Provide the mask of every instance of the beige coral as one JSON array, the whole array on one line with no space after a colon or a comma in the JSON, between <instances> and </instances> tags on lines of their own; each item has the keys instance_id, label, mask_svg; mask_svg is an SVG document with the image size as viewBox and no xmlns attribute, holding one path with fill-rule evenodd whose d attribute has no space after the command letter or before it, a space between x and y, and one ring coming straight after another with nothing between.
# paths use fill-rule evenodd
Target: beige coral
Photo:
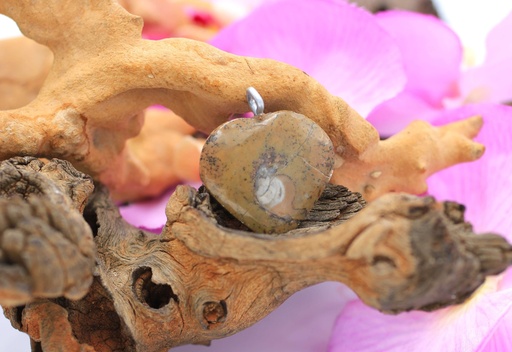
<instances>
[{"instance_id":1,"label":"beige coral","mask_svg":"<svg viewBox=\"0 0 512 352\"><path fill-rule=\"evenodd\" d=\"M42 85L50 70L53 60L53 54L48 48L24 37L19 37L0 41L0 109L4 110L17 108L27 104L34 99L35 99Z\"/></svg>"},{"instance_id":2,"label":"beige coral","mask_svg":"<svg viewBox=\"0 0 512 352\"><path fill-rule=\"evenodd\" d=\"M128 189L123 190L123 194L114 194L114 198L127 199L135 199L141 196L157 196L170 185L185 181L192 182L199 182L199 159L204 139L191 136L197 131L180 117L168 110L156 109L146 109L145 114L145 122L138 136L127 141L126 148L133 153L134 159L139 160L142 169L146 171L146 182L141 182Z\"/></svg>"},{"instance_id":3,"label":"beige coral","mask_svg":"<svg viewBox=\"0 0 512 352\"><path fill-rule=\"evenodd\" d=\"M199 155L204 139L191 137L197 131L173 112L166 109L147 108L144 112L145 123L140 132L137 136L127 141L127 148L133 152L140 164L145 176L138 184L123 193L121 199L130 199L158 195L170 185L179 182L199 182ZM14 109L26 105L36 98L49 72L53 62L53 54L48 48L25 37L19 37L0 41L0 50L3 54L0 58L0 92L3 96L0 100L0 110Z\"/></svg>"},{"instance_id":4,"label":"beige coral","mask_svg":"<svg viewBox=\"0 0 512 352\"><path fill-rule=\"evenodd\" d=\"M113 1L88 0L78 7L71 0L53 0L40 4L24 1L7 0L0 3L0 11L16 20L25 35L47 46L53 51L55 59L49 74L36 99L21 108L0 112L0 159L18 155L40 155L64 158L109 186L119 197L130 198L144 196L152 177L142 155L126 144L127 140L139 134L144 122L140 111L153 104L162 104L182 116L191 126L208 133L235 113L246 112L245 89L253 85L264 98L267 111L290 110L304 114L317 122L329 135L337 151L338 165L333 180L372 198L392 190L423 191L426 177L437 170L457 163L478 159L485 148L471 140L480 128L481 120L477 118L440 129L421 123L414 124L387 141L381 142L376 130L341 99L330 94L316 81L296 68L273 60L248 58L229 54L197 41L176 38L153 42L140 39L142 22ZM149 163L154 167L168 163L160 159ZM133 189L139 189L141 193L133 194Z\"/></svg>"}]
</instances>

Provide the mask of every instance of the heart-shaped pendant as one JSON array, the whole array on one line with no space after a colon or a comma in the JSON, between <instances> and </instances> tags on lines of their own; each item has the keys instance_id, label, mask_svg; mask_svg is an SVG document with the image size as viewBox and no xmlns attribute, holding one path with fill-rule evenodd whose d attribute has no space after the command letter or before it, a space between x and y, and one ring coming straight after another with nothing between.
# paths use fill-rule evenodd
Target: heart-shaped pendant
<instances>
[{"instance_id":1,"label":"heart-shaped pendant","mask_svg":"<svg viewBox=\"0 0 512 352\"><path fill-rule=\"evenodd\" d=\"M334 152L332 142L324 131L313 121L303 115L289 111L281 111L248 118L238 118L225 123L211 133L203 148L200 161L200 176L206 188L231 214L255 232L270 233L282 233L297 227L300 220L304 219L322 193L332 174L334 162Z\"/></svg>"}]
</instances>

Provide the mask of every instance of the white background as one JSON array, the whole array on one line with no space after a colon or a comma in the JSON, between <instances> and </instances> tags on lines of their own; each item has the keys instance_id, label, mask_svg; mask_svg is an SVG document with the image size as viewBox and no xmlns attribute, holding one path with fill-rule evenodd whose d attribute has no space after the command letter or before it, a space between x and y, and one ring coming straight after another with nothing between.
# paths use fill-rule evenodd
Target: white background
<instances>
[{"instance_id":1,"label":"white background","mask_svg":"<svg viewBox=\"0 0 512 352\"><path fill-rule=\"evenodd\" d=\"M451 25L461 38L465 47L468 48L475 54L477 61L481 61L485 54L485 38L489 30L512 10L512 0L438 0L433 2L435 2L441 15L445 21ZM18 332L11 327L9 323L0 312L0 352L21 352L30 351L28 339L25 335ZM15 23L4 16L0 16L0 39L21 35ZM504 43L504 45L510 45L510 43Z\"/></svg>"}]
</instances>

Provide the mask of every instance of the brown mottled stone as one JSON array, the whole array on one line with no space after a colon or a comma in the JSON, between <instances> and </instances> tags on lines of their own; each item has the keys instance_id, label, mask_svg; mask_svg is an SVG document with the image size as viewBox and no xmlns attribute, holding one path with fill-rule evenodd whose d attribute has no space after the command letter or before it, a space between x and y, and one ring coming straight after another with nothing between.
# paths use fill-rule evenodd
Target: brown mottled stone
<instances>
[{"instance_id":1,"label":"brown mottled stone","mask_svg":"<svg viewBox=\"0 0 512 352\"><path fill-rule=\"evenodd\" d=\"M243 223L256 232L271 233L285 232L297 227L300 220L304 219L322 193L332 174L334 162L334 152L332 143L326 133L314 122L305 116L289 111L281 111L249 118L239 118L223 124L213 132L207 140L202 152L200 163L201 177L206 187L225 208Z\"/></svg>"}]
</instances>

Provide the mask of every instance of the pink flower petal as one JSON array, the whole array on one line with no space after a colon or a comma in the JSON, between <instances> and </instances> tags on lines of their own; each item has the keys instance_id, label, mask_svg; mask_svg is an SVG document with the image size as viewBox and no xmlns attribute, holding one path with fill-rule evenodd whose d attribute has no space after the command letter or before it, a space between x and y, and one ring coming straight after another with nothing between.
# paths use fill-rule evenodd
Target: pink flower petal
<instances>
[{"instance_id":1,"label":"pink flower petal","mask_svg":"<svg viewBox=\"0 0 512 352\"><path fill-rule=\"evenodd\" d=\"M387 11L376 14L377 23L390 34L398 45L402 55L407 78L406 90L414 93L434 107L441 107L442 100L446 97L454 97L457 93L456 87L460 74L460 68L462 57L462 48L459 38L449 27L436 17L413 12L399 11Z\"/></svg>"},{"instance_id":2,"label":"pink flower petal","mask_svg":"<svg viewBox=\"0 0 512 352\"><path fill-rule=\"evenodd\" d=\"M512 310L509 310L501 319L493 333L489 334L487 338L482 343L477 351L480 352L493 352L512 351L512 336L510 333L510 329L512 325ZM512 289L512 269L508 269L504 274L499 284L498 290L508 290Z\"/></svg>"},{"instance_id":3,"label":"pink flower petal","mask_svg":"<svg viewBox=\"0 0 512 352\"><path fill-rule=\"evenodd\" d=\"M353 351L366 352L375 351L400 352L405 351L414 352L449 351L475 351L488 335L495 332L503 318L512 310L512 289L496 292L491 280L482 290L488 290L492 293L482 292L473 297L471 301L464 304L429 313L425 312L414 312L402 313L396 316L386 315L366 306L360 301L355 301L348 304L342 312L335 325L331 339L329 351Z\"/></svg>"},{"instance_id":4,"label":"pink flower petal","mask_svg":"<svg viewBox=\"0 0 512 352\"><path fill-rule=\"evenodd\" d=\"M139 228L151 231L156 233L160 233L167 220L165 213L165 209L169 199L176 188L172 187L161 195L157 197L148 200L136 202L125 205L120 205L119 208L121 216L130 224ZM191 186L197 189L201 186L201 183L187 183Z\"/></svg>"},{"instance_id":5,"label":"pink flower petal","mask_svg":"<svg viewBox=\"0 0 512 352\"><path fill-rule=\"evenodd\" d=\"M509 311L501 320L493 334L490 335L488 340L476 351L479 352L495 352L512 351L512 334L510 334L510 329L512 326L512 311Z\"/></svg>"},{"instance_id":6,"label":"pink flower petal","mask_svg":"<svg viewBox=\"0 0 512 352\"><path fill-rule=\"evenodd\" d=\"M389 136L397 132L413 120L418 119L423 119L425 114L430 113L434 109L441 109L445 98L458 96L457 82L460 76L460 68L462 56L461 44L455 33L440 20L432 16L402 11L386 11L376 15L377 23L392 36L400 48L407 77L407 83L402 93L377 107L368 117L368 121L372 123L379 131L383 135Z\"/></svg>"},{"instance_id":7,"label":"pink flower petal","mask_svg":"<svg viewBox=\"0 0 512 352\"><path fill-rule=\"evenodd\" d=\"M119 208L121 215L128 223L141 229L148 230L156 233L160 233L166 221L165 208L168 201L174 191L174 187L160 196L152 199L128 204L129 205L121 205Z\"/></svg>"},{"instance_id":8,"label":"pink flower petal","mask_svg":"<svg viewBox=\"0 0 512 352\"><path fill-rule=\"evenodd\" d=\"M379 132L381 136L390 137L406 127L413 120L427 120L434 118L439 110L435 109L419 96L412 92L408 91L403 91L393 98L377 106L370 114L367 119Z\"/></svg>"},{"instance_id":9,"label":"pink flower petal","mask_svg":"<svg viewBox=\"0 0 512 352\"><path fill-rule=\"evenodd\" d=\"M330 0L283 0L262 5L248 16L221 31L210 43L221 49L240 55L275 59L292 65L301 69L321 83L333 94L341 97L361 114L365 116L379 103L396 95L403 87L405 80L399 50L387 33L378 26L373 16L365 11L343 1Z\"/></svg>"},{"instance_id":10,"label":"pink flower petal","mask_svg":"<svg viewBox=\"0 0 512 352\"><path fill-rule=\"evenodd\" d=\"M502 290L508 289L512 288L512 269L508 269L504 274L500 282L499 289Z\"/></svg>"},{"instance_id":11,"label":"pink flower petal","mask_svg":"<svg viewBox=\"0 0 512 352\"><path fill-rule=\"evenodd\" d=\"M466 101L473 102L483 102L506 103L512 101L512 47L506 44L509 40L512 29L512 12L507 17L494 28L489 34L487 38L487 51L485 61L481 66L470 69L463 73L460 84L461 90L461 94L465 97Z\"/></svg>"},{"instance_id":12,"label":"pink flower petal","mask_svg":"<svg viewBox=\"0 0 512 352\"><path fill-rule=\"evenodd\" d=\"M466 219L473 223L476 231L481 232L493 231L508 237L509 241L512 241L512 178L512 125L512 107L490 104L475 104L444 112L435 120L434 124L444 124L480 114L484 119L484 125L479 135L475 140L486 145L486 151L483 157L476 162L461 164L442 171L430 177L428 181L429 193L441 200L453 200L466 205Z\"/></svg>"},{"instance_id":13,"label":"pink flower petal","mask_svg":"<svg viewBox=\"0 0 512 352\"><path fill-rule=\"evenodd\" d=\"M512 46L504 44L509 42L510 38L510 34L512 31L512 11L494 28L490 32L487 38L486 43L486 55L485 62L486 64L498 62L512 59Z\"/></svg>"},{"instance_id":14,"label":"pink flower petal","mask_svg":"<svg viewBox=\"0 0 512 352\"><path fill-rule=\"evenodd\" d=\"M463 73L460 82L461 94L467 103L481 102L508 103L512 101L512 56L506 60L491 62L485 62L482 66L471 69Z\"/></svg>"}]
</instances>

